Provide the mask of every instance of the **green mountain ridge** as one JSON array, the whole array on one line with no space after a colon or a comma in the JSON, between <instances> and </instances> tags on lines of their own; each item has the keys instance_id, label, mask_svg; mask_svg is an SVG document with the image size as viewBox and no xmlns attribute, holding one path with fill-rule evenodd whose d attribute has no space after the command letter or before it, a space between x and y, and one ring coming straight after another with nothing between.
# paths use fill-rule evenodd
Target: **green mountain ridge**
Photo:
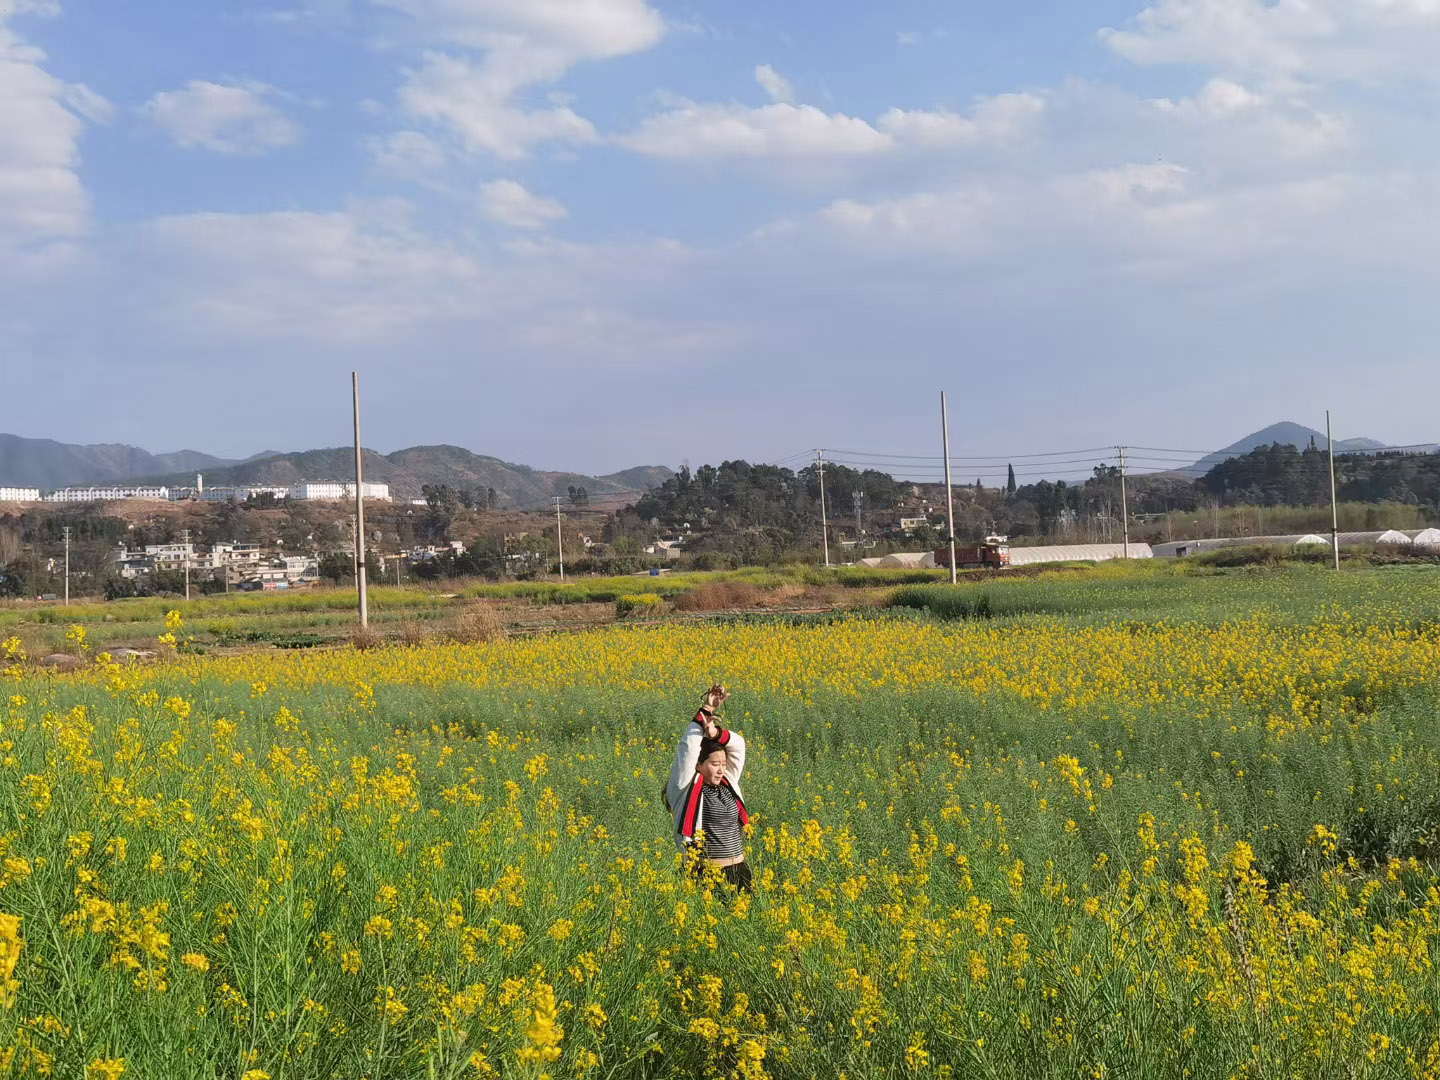
<instances>
[{"instance_id":1,"label":"green mountain ridge","mask_svg":"<svg viewBox=\"0 0 1440 1080\"><path fill-rule=\"evenodd\" d=\"M468 489L479 494L494 487L500 507L533 508L547 506L554 495L567 496L569 487L585 487L590 494L641 492L672 475L665 466L641 466L601 476L562 471L543 471L450 445L408 447L385 456L367 448L361 458L366 480L389 483L394 499L419 498L425 485L447 485L456 490ZM343 480L354 476L354 451L350 446L280 454L204 472L206 487L251 484L290 484L300 480ZM152 482L183 485L193 484L193 475L174 473L148 477Z\"/></svg>"},{"instance_id":2,"label":"green mountain ridge","mask_svg":"<svg viewBox=\"0 0 1440 1080\"><path fill-rule=\"evenodd\" d=\"M0 433L0 484L48 489L78 484L103 484L120 482L150 474L211 469L233 465L235 461L191 450L154 454L137 447L121 444L77 445Z\"/></svg>"},{"instance_id":3,"label":"green mountain ridge","mask_svg":"<svg viewBox=\"0 0 1440 1080\"><path fill-rule=\"evenodd\" d=\"M1194 477L1202 476L1217 464L1261 447L1273 444L1290 445L1302 451L1312 440L1322 448L1327 444L1324 432L1290 421L1281 421L1247 435L1220 450L1201 458L1192 465L1175 471ZM1367 437L1357 437L1343 440L1336 440L1334 446L1337 453L1385 449L1386 444Z\"/></svg>"}]
</instances>

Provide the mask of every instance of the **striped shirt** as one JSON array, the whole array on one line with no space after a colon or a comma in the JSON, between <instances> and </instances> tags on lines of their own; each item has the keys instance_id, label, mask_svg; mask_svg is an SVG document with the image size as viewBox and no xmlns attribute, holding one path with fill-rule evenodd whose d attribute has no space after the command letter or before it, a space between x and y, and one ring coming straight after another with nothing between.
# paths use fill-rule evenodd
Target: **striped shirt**
<instances>
[{"instance_id":1,"label":"striped shirt","mask_svg":"<svg viewBox=\"0 0 1440 1080\"><path fill-rule=\"evenodd\" d=\"M702 828L704 835L704 851L706 859L730 859L744 855L738 802L734 791L727 785L706 785L702 789Z\"/></svg>"}]
</instances>

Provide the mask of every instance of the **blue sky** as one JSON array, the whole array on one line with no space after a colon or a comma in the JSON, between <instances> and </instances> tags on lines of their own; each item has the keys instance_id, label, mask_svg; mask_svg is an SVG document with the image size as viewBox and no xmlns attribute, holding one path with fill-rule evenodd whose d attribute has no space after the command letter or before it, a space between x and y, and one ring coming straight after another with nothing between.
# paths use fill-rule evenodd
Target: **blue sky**
<instances>
[{"instance_id":1,"label":"blue sky","mask_svg":"<svg viewBox=\"0 0 1440 1080\"><path fill-rule=\"evenodd\" d=\"M1437 109L1440 2L1424 0L1106 0L1086 4L658 2L654 0L130 0L0 0L0 344L8 363L0 430L77 442L115 441L234 455L345 443L349 370L363 373L366 443L383 451L440 441L540 466L605 471L638 463L777 458L807 446L932 454L938 390L950 391L955 455L977 457L1121 443L1206 450L1280 418L1318 425L1331 407L1339 433L1406 443L1439 439Z\"/></svg>"}]
</instances>

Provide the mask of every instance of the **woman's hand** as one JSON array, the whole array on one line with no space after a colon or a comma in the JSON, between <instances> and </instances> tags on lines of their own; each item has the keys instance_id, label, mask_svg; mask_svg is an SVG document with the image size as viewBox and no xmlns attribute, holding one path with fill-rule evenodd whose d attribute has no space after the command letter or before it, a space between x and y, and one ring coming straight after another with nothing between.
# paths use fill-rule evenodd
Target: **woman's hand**
<instances>
[{"instance_id":1,"label":"woman's hand","mask_svg":"<svg viewBox=\"0 0 1440 1080\"><path fill-rule=\"evenodd\" d=\"M720 730L718 723L712 718L714 713L729 696L722 685L716 684L711 686L704 696L702 703L703 728L706 737L712 739L718 738Z\"/></svg>"}]
</instances>

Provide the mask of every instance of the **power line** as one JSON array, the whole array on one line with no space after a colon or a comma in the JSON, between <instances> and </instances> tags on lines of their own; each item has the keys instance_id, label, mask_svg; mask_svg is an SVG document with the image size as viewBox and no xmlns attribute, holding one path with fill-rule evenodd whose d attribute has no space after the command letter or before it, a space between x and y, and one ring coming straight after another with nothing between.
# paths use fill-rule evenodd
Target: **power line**
<instances>
[{"instance_id":1,"label":"power line","mask_svg":"<svg viewBox=\"0 0 1440 1080\"><path fill-rule=\"evenodd\" d=\"M1089 457L1064 459L1050 462L1023 461L1015 468L1042 469L1050 469L1058 465L1091 463L1108 459L1104 458ZM977 465L982 468L1001 465L1010 465L1005 461L980 461L973 459L961 459L951 458L952 462L961 461ZM860 457L846 456L831 458L836 461L857 462L865 464L890 464ZM894 467L909 468L925 468L933 466L898 464Z\"/></svg>"},{"instance_id":2,"label":"power line","mask_svg":"<svg viewBox=\"0 0 1440 1080\"><path fill-rule=\"evenodd\" d=\"M1051 452L1027 454L996 454L985 457L974 458L952 457L952 461L988 462L1001 463L1039 458L1050 458L1076 454L1089 454L1112 451L1112 447L1091 447ZM831 449L831 454L844 454L857 457L868 457L903 460L935 460L935 455L898 454L881 451L873 451L838 449Z\"/></svg>"}]
</instances>

